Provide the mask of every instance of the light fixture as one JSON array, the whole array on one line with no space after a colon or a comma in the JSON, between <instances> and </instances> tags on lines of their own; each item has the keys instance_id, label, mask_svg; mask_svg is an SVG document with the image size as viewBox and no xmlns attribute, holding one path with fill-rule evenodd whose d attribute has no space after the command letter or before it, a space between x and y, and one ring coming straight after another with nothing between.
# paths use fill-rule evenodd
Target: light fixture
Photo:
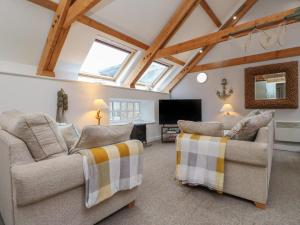
<instances>
[{"instance_id":1,"label":"light fixture","mask_svg":"<svg viewBox=\"0 0 300 225\"><path fill-rule=\"evenodd\" d=\"M203 53L203 49L201 48L199 51L199 53Z\"/></svg>"},{"instance_id":2,"label":"light fixture","mask_svg":"<svg viewBox=\"0 0 300 225\"><path fill-rule=\"evenodd\" d=\"M237 16L233 16L233 20L236 20L237 18Z\"/></svg>"},{"instance_id":3,"label":"light fixture","mask_svg":"<svg viewBox=\"0 0 300 225\"><path fill-rule=\"evenodd\" d=\"M224 104L220 111L221 112L222 112L226 115L230 115L230 112L234 112L233 108L231 104Z\"/></svg>"},{"instance_id":4,"label":"light fixture","mask_svg":"<svg viewBox=\"0 0 300 225\"><path fill-rule=\"evenodd\" d=\"M100 121L102 117L100 115L101 110L109 109L108 108L108 107L104 100L102 99L96 99L94 102L95 107L96 105L97 113L95 118L97 119L98 123L98 125L100 125Z\"/></svg>"},{"instance_id":5,"label":"light fixture","mask_svg":"<svg viewBox=\"0 0 300 225\"><path fill-rule=\"evenodd\" d=\"M197 77L197 82L201 83L205 83L207 79L207 74L203 72L202 72L198 74Z\"/></svg>"}]
</instances>

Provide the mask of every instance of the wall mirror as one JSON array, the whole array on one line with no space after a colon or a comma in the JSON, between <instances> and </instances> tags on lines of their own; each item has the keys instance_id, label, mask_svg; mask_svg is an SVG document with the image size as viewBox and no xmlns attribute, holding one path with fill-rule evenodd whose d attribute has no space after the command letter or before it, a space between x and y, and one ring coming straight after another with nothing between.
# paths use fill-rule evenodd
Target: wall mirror
<instances>
[{"instance_id":1,"label":"wall mirror","mask_svg":"<svg viewBox=\"0 0 300 225\"><path fill-rule=\"evenodd\" d=\"M245 104L246 108L298 108L298 61L275 64L249 68L245 69Z\"/></svg>"},{"instance_id":2,"label":"wall mirror","mask_svg":"<svg viewBox=\"0 0 300 225\"><path fill-rule=\"evenodd\" d=\"M256 75L255 78L255 100L279 99L286 99L286 72L282 72L273 74Z\"/></svg>"}]
</instances>

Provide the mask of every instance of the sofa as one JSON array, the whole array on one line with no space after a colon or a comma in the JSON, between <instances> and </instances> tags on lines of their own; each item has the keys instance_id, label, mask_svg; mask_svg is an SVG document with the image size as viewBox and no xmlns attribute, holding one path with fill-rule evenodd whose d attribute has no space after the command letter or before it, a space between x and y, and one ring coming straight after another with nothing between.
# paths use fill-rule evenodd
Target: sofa
<instances>
[{"instance_id":1,"label":"sofa","mask_svg":"<svg viewBox=\"0 0 300 225\"><path fill-rule=\"evenodd\" d=\"M3 130L0 130L0 211L5 225L91 225L96 223L122 208L126 206L133 206L137 195L138 188L133 188L132 190L119 192L109 199L89 209L85 208L85 190L82 163L82 158L79 154L67 155L67 153L41 161L35 162L31 155L25 143L21 140Z\"/></svg>"},{"instance_id":2,"label":"sofa","mask_svg":"<svg viewBox=\"0 0 300 225\"><path fill-rule=\"evenodd\" d=\"M224 179L224 192L232 195L253 201L258 208L265 208L267 203L269 186L271 171L273 151L274 133L274 124L273 119L266 127L260 128L254 142L235 140L229 140L227 143L225 152Z\"/></svg>"},{"instance_id":3,"label":"sofa","mask_svg":"<svg viewBox=\"0 0 300 225\"><path fill-rule=\"evenodd\" d=\"M224 177L223 192L229 194L252 201L253 201L258 208L265 208L267 203L272 161L274 132L273 121L271 118L271 121L266 123L267 125L260 128L258 131L254 141L248 141L228 139L225 150L224 169ZM187 134L202 133L208 136L219 137L224 136L223 123L218 122L202 123L183 121L179 121L179 126L182 132ZM195 141L190 138L191 143ZM194 145L185 145L183 146L196 146ZM198 169L198 166L193 168Z\"/></svg>"}]
</instances>

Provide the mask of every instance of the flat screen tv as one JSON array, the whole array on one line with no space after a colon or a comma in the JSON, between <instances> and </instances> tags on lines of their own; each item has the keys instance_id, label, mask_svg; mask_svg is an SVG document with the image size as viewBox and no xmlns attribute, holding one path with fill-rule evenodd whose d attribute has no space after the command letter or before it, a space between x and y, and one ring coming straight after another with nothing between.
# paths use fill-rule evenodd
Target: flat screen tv
<instances>
[{"instance_id":1,"label":"flat screen tv","mask_svg":"<svg viewBox=\"0 0 300 225\"><path fill-rule=\"evenodd\" d=\"M175 99L173 100L159 100L159 123L162 124L177 124L177 121L180 120L201 121L202 119L202 110L201 99Z\"/></svg>"}]
</instances>

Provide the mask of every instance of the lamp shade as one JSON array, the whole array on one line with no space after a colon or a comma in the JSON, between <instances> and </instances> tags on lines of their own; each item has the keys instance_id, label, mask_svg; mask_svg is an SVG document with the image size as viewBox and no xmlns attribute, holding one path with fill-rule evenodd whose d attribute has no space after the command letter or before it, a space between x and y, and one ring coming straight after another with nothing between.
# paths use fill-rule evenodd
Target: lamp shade
<instances>
[{"instance_id":1,"label":"lamp shade","mask_svg":"<svg viewBox=\"0 0 300 225\"><path fill-rule=\"evenodd\" d=\"M108 109L108 107L104 100L102 99L96 99L94 102L94 104L97 110L101 110Z\"/></svg>"},{"instance_id":2,"label":"lamp shade","mask_svg":"<svg viewBox=\"0 0 300 225\"><path fill-rule=\"evenodd\" d=\"M233 112L234 111L232 105L230 104L224 104L220 111L221 112L230 113L228 112Z\"/></svg>"}]
</instances>

